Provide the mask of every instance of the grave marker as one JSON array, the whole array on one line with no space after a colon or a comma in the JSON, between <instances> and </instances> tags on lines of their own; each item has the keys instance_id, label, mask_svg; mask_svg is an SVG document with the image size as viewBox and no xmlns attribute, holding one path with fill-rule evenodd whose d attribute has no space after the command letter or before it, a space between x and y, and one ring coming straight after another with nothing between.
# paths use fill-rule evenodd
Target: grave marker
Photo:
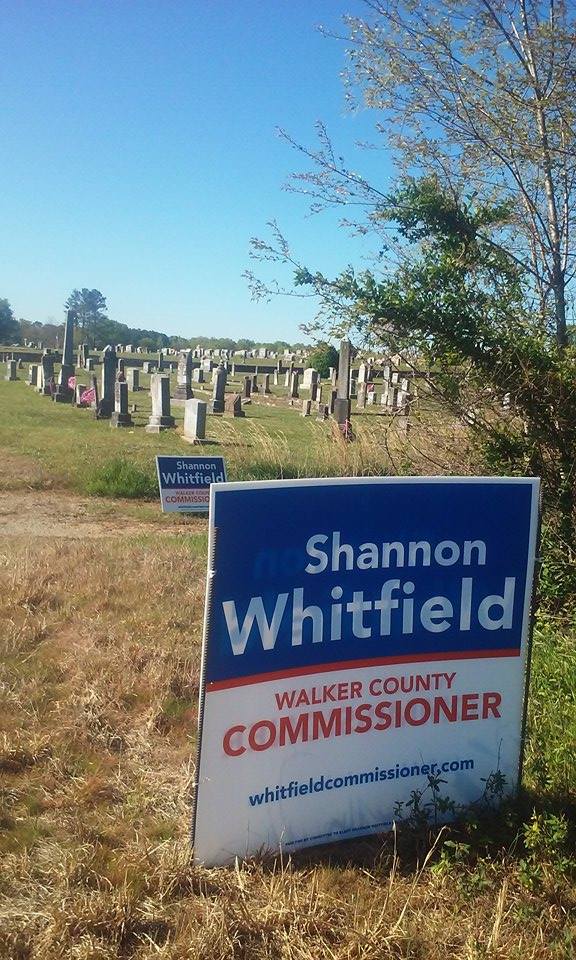
<instances>
[{"instance_id":1,"label":"grave marker","mask_svg":"<svg viewBox=\"0 0 576 960\"><path fill-rule=\"evenodd\" d=\"M175 426L175 420L170 411L170 380L169 376L154 373L151 377L150 388L152 403L152 412L147 425L145 427L145 431L149 433L158 433L164 430L174 428Z\"/></svg>"}]
</instances>

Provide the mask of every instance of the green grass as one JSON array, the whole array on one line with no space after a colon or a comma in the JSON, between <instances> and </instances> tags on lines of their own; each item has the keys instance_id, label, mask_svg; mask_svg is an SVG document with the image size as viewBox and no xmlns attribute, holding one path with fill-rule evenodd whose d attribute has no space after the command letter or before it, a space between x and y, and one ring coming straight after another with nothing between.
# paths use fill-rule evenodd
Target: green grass
<instances>
[{"instance_id":1,"label":"green grass","mask_svg":"<svg viewBox=\"0 0 576 960\"><path fill-rule=\"evenodd\" d=\"M155 455L176 455L204 453L225 456L228 478L241 480L287 478L302 476L375 475L390 473L389 445L384 441L387 420L372 411L354 419L360 442L348 445L335 440L333 421L319 422L314 417L302 418L300 404L289 408L283 388L276 388L271 399L260 398L245 407L245 418L233 419L217 416L208 416L206 442L201 446L192 446L182 438L183 405L171 405L177 428L152 436L144 431L152 407L148 391L149 376L142 376L143 389L129 398L137 404L133 429L112 429L108 421L96 421L93 411L53 403L49 398L41 396L22 379L15 383L0 381L0 446L5 453L0 472L0 486L5 489L26 488L62 488L105 496L154 497ZM209 400L211 389L200 391L195 386L195 396ZM229 391L239 390L239 381L230 381Z\"/></svg>"}]
</instances>

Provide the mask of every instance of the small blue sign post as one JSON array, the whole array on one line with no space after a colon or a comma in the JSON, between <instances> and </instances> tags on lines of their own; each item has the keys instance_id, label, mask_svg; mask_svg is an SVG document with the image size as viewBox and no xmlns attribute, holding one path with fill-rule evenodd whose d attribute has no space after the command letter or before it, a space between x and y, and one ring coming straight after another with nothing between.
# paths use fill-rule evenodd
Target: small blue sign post
<instances>
[{"instance_id":1,"label":"small blue sign post","mask_svg":"<svg viewBox=\"0 0 576 960\"><path fill-rule=\"evenodd\" d=\"M387 830L418 790L423 808L438 801L432 785L441 781L443 796L459 808L479 803L489 784L498 783L501 797L515 792L519 779L532 589L539 510L539 481L521 478L434 478L366 478L214 484L211 488L209 563L201 683L199 753L193 830L195 861L216 865L263 850L293 849Z\"/></svg>"},{"instance_id":2,"label":"small blue sign post","mask_svg":"<svg viewBox=\"0 0 576 960\"><path fill-rule=\"evenodd\" d=\"M208 512L210 485L226 481L225 463L222 457L157 456L156 460L162 512Z\"/></svg>"}]
</instances>

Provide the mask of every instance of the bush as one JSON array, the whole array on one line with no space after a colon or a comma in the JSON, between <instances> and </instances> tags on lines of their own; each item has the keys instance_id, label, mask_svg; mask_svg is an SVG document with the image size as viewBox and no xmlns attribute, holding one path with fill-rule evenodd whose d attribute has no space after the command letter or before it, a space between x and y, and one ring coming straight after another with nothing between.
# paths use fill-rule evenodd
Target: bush
<instances>
[{"instance_id":1,"label":"bush","mask_svg":"<svg viewBox=\"0 0 576 960\"><path fill-rule=\"evenodd\" d=\"M339 354L335 347L325 342L320 342L310 353L308 359L308 365L317 370L321 378L327 378L331 367L338 368Z\"/></svg>"},{"instance_id":2,"label":"bush","mask_svg":"<svg viewBox=\"0 0 576 960\"><path fill-rule=\"evenodd\" d=\"M147 470L124 458L118 457L107 462L100 469L93 472L86 482L86 491L91 495L95 495L116 498L145 499L154 499L159 496L158 483L155 471Z\"/></svg>"}]
</instances>

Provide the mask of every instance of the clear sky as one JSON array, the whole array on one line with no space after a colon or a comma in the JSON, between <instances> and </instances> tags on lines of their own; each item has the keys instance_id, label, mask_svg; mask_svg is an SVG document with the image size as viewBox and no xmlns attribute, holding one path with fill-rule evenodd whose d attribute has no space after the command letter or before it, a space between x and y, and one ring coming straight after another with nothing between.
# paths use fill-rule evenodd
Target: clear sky
<instances>
[{"instance_id":1,"label":"clear sky","mask_svg":"<svg viewBox=\"0 0 576 960\"><path fill-rule=\"evenodd\" d=\"M341 29L341 14L366 12L361 0L26 0L3 0L0 43L0 69L3 148L0 154L0 190L3 228L0 234L0 296L10 300L16 316L39 322L62 317L63 302L75 287L99 288L107 298L110 318L130 325L178 334L302 340L298 326L313 315L311 304L293 300L253 303L242 272L251 266L248 254L250 236L266 236L266 221L276 217L293 247L311 267L335 271L362 254L329 217L308 217L305 201L281 189L289 173L299 167L299 158L275 133L282 126L301 142L314 143L314 121L325 120L339 150L348 158L355 140L367 138L377 117L346 112L340 74L345 65L345 44L320 35L317 24ZM380 153L363 159L384 174L386 158Z\"/></svg>"}]
</instances>

